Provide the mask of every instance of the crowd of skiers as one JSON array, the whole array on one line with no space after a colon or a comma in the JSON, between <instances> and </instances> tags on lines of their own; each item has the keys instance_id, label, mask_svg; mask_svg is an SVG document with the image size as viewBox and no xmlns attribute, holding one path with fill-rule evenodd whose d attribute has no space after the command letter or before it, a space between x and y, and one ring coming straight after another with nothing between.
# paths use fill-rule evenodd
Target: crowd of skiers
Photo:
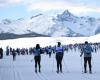
<instances>
[{"instance_id":1,"label":"crowd of skiers","mask_svg":"<svg viewBox=\"0 0 100 80\"><path fill-rule=\"evenodd\" d=\"M37 74L37 68L38 66L38 71L41 72L41 63L40 65L41 61L41 54L49 54L49 57L51 57L52 53L55 53L56 55L57 69L57 73L62 72L62 62L64 51L74 50L74 51L79 50L81 52L80 56L81 58L84 53L84 73L87 73L87 61L89 65L89 72L92 73L91 59L92 55L91 53L93 52L97 52L98 49L100 49L100 43L88 43L86 40L85 43L81 44L73 44L65 45L61 45L61 42L58 42L58 44L54 46L49 46L42 48L41 48L39 44L36 44L36 47L30 48L29 49L25 48L19 49L21 48L14 49L10 47L7 46L6 49L6 54L7 56L12 55L13 57L13 61L17 60L16 59L16 55L30 55L34 54L35 67L35 71ZM3 50L4 49L0 48L0 59L4 58L3 57Z\"/></svg>"}]
</instances>

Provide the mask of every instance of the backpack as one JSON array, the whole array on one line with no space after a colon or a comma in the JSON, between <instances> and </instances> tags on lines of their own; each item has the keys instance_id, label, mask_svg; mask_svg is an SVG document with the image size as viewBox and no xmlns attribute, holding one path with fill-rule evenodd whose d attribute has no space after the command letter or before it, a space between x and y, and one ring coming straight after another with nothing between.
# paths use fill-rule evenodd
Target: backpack
<instances>
[{"instance_id":1,"label":"backpack","mask_svg":"<svg viewBox=\"0 0 100 80\"><path fill-rule=\"evenodd\" d=\"M35 56L39 56L41 54L40 49L35 49L34 52Z\"/></svg>"},{"instance_id":2,"label":"backpack","mask_svg":"<svg viewBox=\"0 0 100 80\"><path fill-rule=\"evenodd\" d=\"M92 52L92 47L89 45L85 45L84 48L84 53L89 54Z\"/></svg>"}]
</instances>

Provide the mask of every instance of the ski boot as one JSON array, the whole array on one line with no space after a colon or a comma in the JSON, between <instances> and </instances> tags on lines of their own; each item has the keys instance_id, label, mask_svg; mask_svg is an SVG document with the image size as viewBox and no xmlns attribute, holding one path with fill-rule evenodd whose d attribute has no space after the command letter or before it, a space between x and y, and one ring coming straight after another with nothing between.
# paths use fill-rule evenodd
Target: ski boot
<instances>
[{"instance_id":1,"label":"ski boot","mask_svg":"<svg viewBox=\"0 0 100 80\"><path fill-rule=\"evenodd\" d=\"M35 73L37 73L37 69L35 69Z\"/></svg>"},{"instance_id":2,"label":"ski boot","mask_svg":"<svg viewBox=\"0 0 100 80\"><path fill-rule=\"evenodd\" d=\"M41 70L39 69L40 74L41 72Z\"/></svg>"},{"instance_id":3,"label":"ski boot","mask_svg":"<svg viewBox=\"0 0 100 80\"><path fill-rule=\"evenodd\" d=\"M55 71L58 73L59 73L59 70Z\"/></svg>"},{"instance_id":4,"label":"ski boot","mask_svg":"<svg viewBox=\"0 0 100 80\"><path fill-rule=\"evenodd\" d=\"M89 71L90 74L92 74L92 71Z\"/></svg>"},{"instance_id":5,"label":"ski boot","mask_svg":"<svg viewBox=\"0 0 100 80\"><path fill-rule=\"evenodd\" d=\"M84 72L85 73L87 73L86 69Z\"/></svg>"}]
</instances>

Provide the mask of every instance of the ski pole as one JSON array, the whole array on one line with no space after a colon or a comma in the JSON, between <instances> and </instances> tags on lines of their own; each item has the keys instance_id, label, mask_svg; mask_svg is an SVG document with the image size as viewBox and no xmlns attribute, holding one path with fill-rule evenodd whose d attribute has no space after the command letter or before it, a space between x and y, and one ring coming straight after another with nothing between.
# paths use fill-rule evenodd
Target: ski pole
<instances>
[{"instance_id":1,"label":"ski pole","mask_svg":"<svg viewBox=\"0 0 100 80\"><path fill-rule=\"evenodd\" d=\"M65 67L67 70L67 72L69 72L68 68L63 58L63 62L65 66Z\"/></svg>"},{"instance_id":2,"label":"ski pole","mask_svg":"<svg viewBox=\"0 0 100 80\"><path fill-rule=\"evenodd\" d=\"M92 73L94 71L95 74L96 72L97 71L93 70L94 68L95 64L93 58L94 57L91 57L92 65L91 63L92 68L91 66L92 70Z\"/></svg>"},{"instance_id":3,"label":"ski pole","mask_svg":"<svg viewBox=\"0 0 100 80\"><path fill-rule=\"evenodd\" d=\"M82 56L81 58L81 67L83 73L83 71L82 60Z\"/></svg>"},{"instance_id":4,"label":"ski pole","mask_svg":"<svg viewBox=\"0 0 100 80\"><path fill-rule=\"evenodd\" d=\"M53 72L53 67L54 67L54 57L53 58L52 72ZM55 55L54 55L55 56Z\"/></svg>"}]
</instances>

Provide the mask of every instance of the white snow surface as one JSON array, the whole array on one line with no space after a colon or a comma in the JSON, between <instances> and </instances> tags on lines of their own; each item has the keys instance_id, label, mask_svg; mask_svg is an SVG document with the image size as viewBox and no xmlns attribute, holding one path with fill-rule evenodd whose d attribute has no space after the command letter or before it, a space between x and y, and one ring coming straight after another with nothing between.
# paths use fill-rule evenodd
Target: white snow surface
<instances>
[{"instance_id":1,"label":"white snow surface","mask_svg":"<svg viewBox=\"0 0 100 80\"><path fill-rule=\"evenodd\" d=\"M82 74L81 59L79 55L80 55L80 52L78 51L74 52L76 51L72 51L66 52L64 53L63 64L62 62L63 68L63 73L61 73L57 74L56 71L56 63L55 56L53 53L51 58L50 59L48 55L44 54L41 55L41 73L37 73L37 75L34 71L34 59L32 63L31 60L35 56L31 55L19 56L16 57L16 61L13 62L12 57L13 56L4 56L4 59L0 60L0 80L100 80L100 64L99 66L100 62L99 60L100 58L100 49L97 53L93 53L92 64L92 66L93 74L85 73L87 74ZM83 60L82 62L82 67L83 65Z\"/></svg>"},{"instance_id":2,"label":"white snow surface","mask_svg":"<svg viewBox=\"0 0 100 80\"><path fill-rule=\"evenodd\" d=\"M100 80L100 62L100 50L97 51L97 53L92 53L92 66L93 74L85 73L87 74L82 74L83 65L83 61L82 62L82 67L81 64L80 51L77 50L76 52L70 50L69 52L65 52L64 54L63 63L62 62L63 68L63 73L56 74L56 63L55 56L53 53L50 59L49 56L45 54L42 54L41 57L41 73L37 73L37 75L34 71L34 57L33 55L27 55L21 56L23 55L17 56L16 57L16 61L13 62L12 57L13 56L5 56L4 54L4 58L0 60L0 80ZM54 45L58 44L55 42L61 41L62 44L78 43L82 43L86 40L90 42L100 42L100 33L99 35L88 37L76 37L71 38L63 37L51 37L53 38L47 37L43 37L29 38L25 38L10 40L0 40L0 47L6 48L5 47L8 45L15 48L18 47L26 47L35 46L37 42L38 44L39 42L40 46ZM33 60L31 63L32 58ZM83 57L82 59L83 60Z\"/></svg>"},{"instance_id":3,"label":"white snow surface","mask_svg":"<svg viewBox=\"0 0 100 80\"><path fill-rule=\"evenodd\" d=\"M86 41L93 42L91 43L100 42L100 34L97 35L89 37L39 37L25 38L14 39L4 40L0 40L0 47L6 48L4 47L9 46L13 48L17 48L17 47L21 48L25 47L24 48L34 47L37 43L41 45L41 47L46 47L44 46L53 45L51 46L58 44L56 43L60 41L62 44L63 45L69 44L80 43L84 43Z\"/></svg>"}]
</instances>

